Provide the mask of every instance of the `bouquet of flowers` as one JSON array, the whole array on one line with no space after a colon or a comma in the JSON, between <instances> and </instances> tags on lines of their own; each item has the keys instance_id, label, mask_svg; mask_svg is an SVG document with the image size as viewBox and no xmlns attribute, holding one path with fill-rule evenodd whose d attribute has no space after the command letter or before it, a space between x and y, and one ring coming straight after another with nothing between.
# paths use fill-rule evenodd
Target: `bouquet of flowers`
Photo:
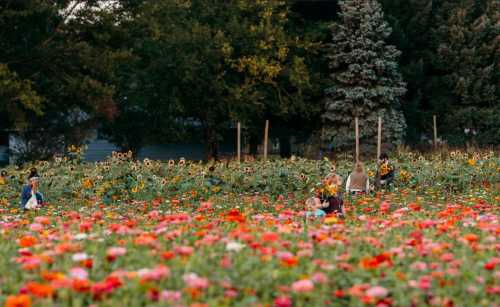
<instances>
[{"instance_id":1,"label":"bouquet of flowers","mask_svg":"<svg viewBox=\"0 0 500 307\"><path fill-rule=\"evenodd\" d=\"M380 175L383 176L387 175L392 170L392 166L387 162L386 163L382 163L380 166Z\"/></svg>"}]
</instances>

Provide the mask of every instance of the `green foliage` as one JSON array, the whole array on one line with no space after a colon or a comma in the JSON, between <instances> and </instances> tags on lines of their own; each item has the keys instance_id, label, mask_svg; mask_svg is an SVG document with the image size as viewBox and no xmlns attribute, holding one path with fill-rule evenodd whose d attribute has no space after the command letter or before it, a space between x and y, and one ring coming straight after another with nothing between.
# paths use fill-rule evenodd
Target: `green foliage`
<instances>
[{"instance_id":1,"label":"green foliage","mask_svg":"<svg viewBox=\"0 0 500 307\"><path fill-rule=\"evenodd\" d=\"M398 69L397 59L400 53L394 46L387 45L385 41L391 33L391 29L384 20L383 12L377 1L360 1L355 0L341 2L341 20L331 26L333 41L330 47L328 56L330 60L331 76L331 84L327 89L326 112L324 116L326 128L323 137L336 147L351 146L354 140L353 127L354 117L360 117L361 137L368 142L373 141L376 134L377 119L379 115L384 117L384 130L388 132L386 140L393 144L402 143L406 126L404 118L400 110L400 101L406 90L405 86Z\"/></svg>"},{"instance_id":2,"label":"green foliage","mask_svg":"<svg viewBox=\"0 0 500 307\"><path fill-rule=\"evenodd\" d=\"M443 72L443 81L449 92L450 97L448 111L445 117L445 123L450 132L458 136L462 135L465 128L477 133L474 137L481 144L492 144L500 142L500 103L500 94L499 79L500 63L498 59L499 16L500 4L496 1L477 2L469 0L442 6L440 17L440 26L435 32L439 43L437 47L436 67Z\"/></svg>"},{"instance_id":3,"label":"green foliage","mask_svg":"<svg viewBox=\"0 0 500 307\"><path fill-rule=\"evenodd\" d=\"M405 79L408 83L407 103L403 106L408 124L408 140L412 143L418 142L422 133L430 136L432 129L432 115L437 114L440 134L451 143L462 144L467 141L474 141L482 145L491 144L498 144L498 102L499 98L498 87L498 57L495 53L498 43L498 2L489 0L485 1L446 1L416 0L407 1L381 0L394 31L390 39L403 53L401 60L402 71ZM476 131L476 135L463 133L465 128Z\"/></svg>"}]
</instances>

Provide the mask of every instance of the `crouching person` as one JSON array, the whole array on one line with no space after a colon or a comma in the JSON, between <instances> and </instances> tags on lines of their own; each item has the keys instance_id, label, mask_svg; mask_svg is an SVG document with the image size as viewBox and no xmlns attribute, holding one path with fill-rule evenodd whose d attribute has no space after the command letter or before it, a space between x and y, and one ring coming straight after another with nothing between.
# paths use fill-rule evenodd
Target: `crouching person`
<instances>
[{"instance_id":1,"label":"crouching person","mask_svg":"<svg viewBox=\"0 0 500 307\"><path fill-rule=\"evenodd\" d=\"M36 169L32 169L28 178L28 184L23 187L21 195L21 210L25 211L29 210L38 209L42 205L43 201L43 195L38 191L39 181L39 177L37 173Z\"/></svg>"}]
</instances>

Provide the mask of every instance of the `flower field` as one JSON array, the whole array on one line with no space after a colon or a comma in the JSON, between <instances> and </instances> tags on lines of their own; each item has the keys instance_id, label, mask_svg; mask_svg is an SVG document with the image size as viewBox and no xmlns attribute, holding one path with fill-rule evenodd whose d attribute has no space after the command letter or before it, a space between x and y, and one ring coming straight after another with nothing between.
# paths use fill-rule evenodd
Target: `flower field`
<instances>
[{"instance_id":1,"label":"flower field","mask_svg":"<svg viewBox=\"0 0 500 307\"><path fill-rule=\"evenodd\" d=\"M317 161L294 159L264 162L202 164L188 161L131 161L126 154L116 154L106 162L91 164L80 162L79 155L35 164L42 178L39 186L48 203L40 210L23 213L19 211L19 194L29 169L6 168L7 176L0 181L0 303L6 306L140 306L144 305L201 306L499 306L500 296L500 158L491 152L468 154L459 152L424 157L408 152L399 154L393 161L397 169L396 181L392 189L354 198L345 195L346 219L306 217L305 199L311 196L311 191L335 164L327 160ZM335 162L338 173L345 179L353 165L342 159ZM368 165L369 174L373 180L374 165Z\"/></svg>"}]
</instances>

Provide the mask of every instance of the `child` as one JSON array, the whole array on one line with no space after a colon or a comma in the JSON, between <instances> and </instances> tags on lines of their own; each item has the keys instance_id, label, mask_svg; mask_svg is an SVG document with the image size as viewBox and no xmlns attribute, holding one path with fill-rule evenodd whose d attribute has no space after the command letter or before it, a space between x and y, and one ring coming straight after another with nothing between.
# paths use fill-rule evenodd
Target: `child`
<instances>
[{"instance_id":1,"label":"child","mask_svg":"<svg viewBox=\"0 0 500 307\"><path fill-rule=\"evenodd\" d=\"M305 216L323 217L327 214L321 209L323 205L319 199L320 198L312 197L306 200L306 205L308 209L308 211Z\"/></svg>"},{"instance_id":2,"label":"child","mask_svg":"<svg viewBox=\"0 0 500 307\"><path fill-rule=\"evenodd\" d=\"M369 193L369 179L366 173L362 162L357 162L353 171L349 176L346 183L346 191L354 195L361 193Z\"/></svg>"},{"instance_id":3,"label":"child","mask_svg":"<svg viewBox=\"0 0 500 307\"><path fill-rule=\"evenodd\" d=\"M38 208L42 205L43 201L43 196L38 190L39 181L39 177L36 169L32 168L28 177L28 184L24 186L21 195L21 209L25 211Z\"/></svg>"},{"instance_id":4,"label":"child","mask_svg":"<svg viewBox=\"0 0 500 307\"><path fill-rule=\"evenodd\" d=\"M321 187L316 190L316 195L314 199L315 208L323 211L325 215L334 214L343 217L343 204L342 195L340 191L340 188L342 184L342 180L340 176L335 173L335 168L333 168L331 173L322 181Z\"/></svg>"}]
</instances>

